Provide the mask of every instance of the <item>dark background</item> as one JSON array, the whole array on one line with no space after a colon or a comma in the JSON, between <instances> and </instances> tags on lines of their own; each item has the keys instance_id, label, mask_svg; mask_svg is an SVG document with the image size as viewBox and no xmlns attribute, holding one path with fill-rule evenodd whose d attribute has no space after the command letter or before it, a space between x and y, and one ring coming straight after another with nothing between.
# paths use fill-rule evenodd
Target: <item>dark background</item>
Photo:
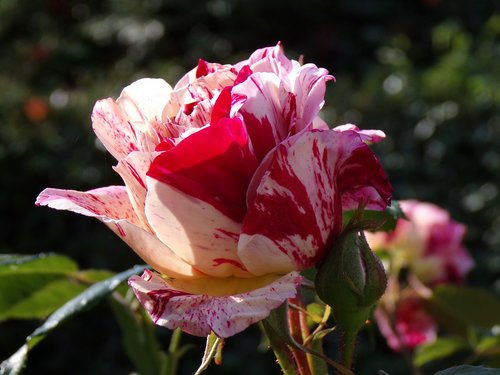
<instances>
[{"instance_id":1,"label":"dark background","mask_svg":"<svg viewBox=\"0 0 500 375\"><path fill-rule=\"evenodd\" d=\"M231 0L198 1L172 0L13 1L1 0L0 5L0 213L0 253L20 253L57 252L74 258L82 268L103 268L119 272L141 261L99 222L77 215L33 206L38 193L47 186L80 190L121 183L111 168L116 160L96 146L89 115L96 99L118 96L122 88L140 77L162 77L172 84L201 58L210 61L230 64L245 58L254 50L281 41L290 59L305 55L305 60L326 68L338 79L329 85L323 116L331 126L352 122L363 128L383 129L389 138L375 148L395 188L395 199L413 198L434 202L448 209L456 220L466 223L469 229L466 242L478 265L469 277L471 283L500 294L500 2L481 0L311 0L307 1ZM120 347L120 331L105 303L65 324L30 353L26 374L125 374L134 370ZM259 333L255 327L229 340L222 367L211 369L214 374L280 374L271 354L258 351ZM364 335L357 366L360 374L373 374L378 367L393 374L406 374L402 364L386 347L373 329ZM18 321L0 324L0 360L12 354L39 323ZM192 373L201 356L203 340L192 339L195 347L181 363L184 374ZM167 347L169 332L159 328L160 339Z\"/></svg>"}]
</instances>

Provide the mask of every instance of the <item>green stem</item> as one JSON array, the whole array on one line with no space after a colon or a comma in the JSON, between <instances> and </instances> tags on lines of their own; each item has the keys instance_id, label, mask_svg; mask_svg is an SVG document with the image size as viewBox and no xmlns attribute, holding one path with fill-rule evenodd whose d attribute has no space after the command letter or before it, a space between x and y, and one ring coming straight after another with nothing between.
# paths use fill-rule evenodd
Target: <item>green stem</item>
<instances>
[{"instance_id":1,"label":"green stem","mask_svg":"<svg viewBox=\"0 0 500 375\"><path fill-rule=\"evenodd\" d=\"M343 335L342 338L343 342L342 351L342 363L347 369L352 369L357 335L357 331L343 331Z\"/></svg>"},{"instance_id":2,"label":"green stem","mask_svg":"<svg viewBox=\"0 0 500 375\"><path fill-rule=\"evenodd\" d=\"M178 359L179 359L178 350L180 343L182 335L182 331L178 328L173 331L170 342L169 346L168 355L166 361L164 374L169 375L175 375L177 371Z\"/></svg>"},{"instance_id":3,"label":"green stem","mask_svg":"<svg viewBox=\"0 0 500 375\"><path fill-rule=\"evenodd\" d=\"M300 375L297 369L292 353L289 348L276 334L271 326L265 321L263 321L262 326L265 333L269 340L270 345L276 357L277 361L281 368L284 375Z\"/></svg>"}]
</instances>

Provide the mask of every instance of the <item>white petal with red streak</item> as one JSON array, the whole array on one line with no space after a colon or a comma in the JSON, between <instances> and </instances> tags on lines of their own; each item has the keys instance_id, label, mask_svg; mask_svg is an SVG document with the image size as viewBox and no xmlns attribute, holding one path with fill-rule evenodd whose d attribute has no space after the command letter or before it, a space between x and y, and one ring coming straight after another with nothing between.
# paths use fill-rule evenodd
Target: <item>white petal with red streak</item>
<instances>
[{"instance_id":1,"label":"white petal with red streak","mask_svg":"<svg viewBox=\"0 0 500 375\"><path fill-rule=\"evenodd\" d=\"M147 192L146 187L146 174L153 160L159 153L157 152L132 152L125 158L120 161L113 169L121 176L127 187L127 191L132 205L144 228L150 228L144 211L145 209L145 201Z\"/></svg>"},{"instance_id":2,"label":"white petal with red streak","mask_svg":"<svg viewBox=\"0 0 500 375\"><path fill-rule=\"evenodd\" d=\"M120 108L112 98L96 101L92 114L92 124L94 131L107 150L118 160L125 158L130 152L139 150L135 129L122 112Z\"/></svg>"},{"instance_id":3,"label":"white petal with red streak","mask_svg":"<svg viewBox=\"0 0 500 375\"><path fill-rule=\"evenodd\" d=\"M149 223L161 240L176 252L181 258L207 274L217 276L248 275L235 252L241 225L246 209L246 193L249 182L257 166L257 161L251 150L245 128L239 119L228 119L220 124L208 126L188 136L173 148L159 155L153 162L148 172L147 184L146 215Z\"/></svg>"},{"instance_id":4,"label":"white petal with red streak","mask_svg":"<svg viewBox=\"0 0 500 375\"><path fill-rule=\"evenodd\" d=\"M133 276L129 279L129 283L141 303L149 313L156 324L172 329L180 327L185 332L199 336L207 336L212 330L219 337L229 337L242 331L252 324L266 318L273 309L281 305L286 299L294 297L301 282L302 277L296 273L291 273L279 279L268 286L249 292L231 296L214 297L205 295L193 295L174 290L159 276L146 270L142 276Z\"/></svg>"},{"instance_id":5,"label":"white petal with red streak","mask_svg":"<svg viewBox=\"0 0 500 375\"><path fill-rule=\"evenodd\" d=\"M291 92L296 96L297 110L297 119L295 133L309 126L313 120L318 114L324 103L324 98L326 90L326 82L333 79L326 69L316 67L314 64L306 64L292 71L289 76Z\"/></svg>"},{"instance_id":6,"label":"white petal with red streak","mask_svg":"<svg viewBox=\"0 0 500 375\"><path fill-rule=\"evenodd\" d=\"M241 262L236 252L237 240L241 228L241 224L231 219L209 204L184 193L177 189L150 177L146 178L148 193L146 199L146 215L149 223L161 241L171 248L178 256L201 271L213 276L248 275L247 271L242 267Z\"/></svg>"},{"instance_id":7,"label":"white petal with red streak","mask_svg":"<svg viewBox=\"0 0 500 375\"><path fill-rule=\"evenodd\" d=\"M269 73L254 73L245 81L233 87L231 95L232 99L231 116L241 115L244 120L247 130L252 142L253 147L258 158L261 159L287 136L289 131L289 123L284 119L295 115L288 112L284 113L286 109L291 110L285 101L291 99L282 86L280 80L275 74Z\"/></svg>"},{"instance_id":8,"label":"white petal with red streak","mask_svg":"<svg viewBox=\"0 0 500 375\"><path fill-rule=\"evenodd\" d=\"M120 97L117 99L117 103L121 108L123 112L136 130L147 135L158 144L159 140L157 131L161 128L162 111L170 97L172 89L170 85L162 79L157 79L145 78L136 81L122 90Z\"/></svg>"},{"instance_id":9,"label":"white petal with red streak","mask_svg":"<svg viewBox=\"0 0 500 375\"><path fill-rule=\"evenodd\" d=\"M332 232L340 232L342 216L339 193L335 181L336 154L327 148L332 133L326 132L308 132L289 138L276 148L267 172L263 177L248 208L238 246L238 253L248 270L257 275L282 271L281 267L287 266L291 269L303 269L312 265L322 254L326 242Z\"/></svg>"},{"instance_id":10,"label":"white petal with red streak","mask_svg":"<svg viewBox=\"0 0 500 375\"><path fill-rule=\"evenodd\" d=\"M367 203L369 208L384 208L390 200L391 187L376 158L368 147L355 132L337 132L329 130L325 131L303 132L287 139L276 148L268 167L267 172L257 171L256 175L263 175L259 185L253 180L249 187L257 187L255 192L248 191L248 212L243 223L242 232L238 246L238 254L249 271L257 275L275 272L280 266L293 264L293 269L303 269L311 266L321 258L327 244L339 235L342 225L342 211L348 207L357 206L361 202ZM279 252L283 254L279 260L273 261ZM289 258L288 263L283 260L285 256Z\"/></svg>"},{"instance_id":11,"label":"white petal with red streak","mask_svg":"<svg viewBox=\"0 0 500 375\"><path fill-rule=\"evenodd\" d=\"M135 213L128 197L127 191L125 186L108 186L83 192L79 191L48 188L42 191L37 198L35 203L38 205L48 206L55 209L72 211L86 216L95 217L103 221L120 220L127 220L136 225L140 224L140 221Z\"/></svg>"},{"instance_id":12,"label":"white petal with red streak","mask_svg":"<svg viewBox=\"0 0 500 375\"><path fill-rule=\"evenodd\" d=\"M174 277L188 277L200 275L197 271L178 257L155 236L142 228L140 222L131 206L125 186L112 186L83 192L57 189L46 189L37 197L36 205L47 206L55 209L72 211L83 215L97 218L103 222L125 242L146 262L161 272Z\"/></svg>"}]
</instances>

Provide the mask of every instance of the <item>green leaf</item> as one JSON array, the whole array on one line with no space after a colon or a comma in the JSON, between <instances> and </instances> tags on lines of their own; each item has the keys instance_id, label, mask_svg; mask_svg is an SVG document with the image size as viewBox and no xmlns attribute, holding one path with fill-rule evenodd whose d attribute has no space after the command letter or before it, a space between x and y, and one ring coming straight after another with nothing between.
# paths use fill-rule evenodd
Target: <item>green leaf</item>
<instances>
[{"instance_id":1,"label":"green leaf","mask_svg":"<svg viewBox=\"0 0 500 375\"><path fill-rule=\"evenodd\" d=\"M90 284L97 282L99 282L109 278L113 276L115 273L110 271L104 270L100 270L91 269L87 270L83 270L78 272L75 277L80 281Z\"/></svg>"},{"instance_id":2,"label":"green leaf","mask_svg":"<svg viewBox=\"0 0 500 375\"><path fill-rule=\"evenodd\" d=\"M429 311L433 314L437 321L450 331L465 336L471 327L479 327L487 329L500 324L500 301L497 296L485 290L471 287L447 285L443 285L435 288L432 296L428 301Z\"/></svg>"},{"instance_id":3,"label":"green leaf","mask_svg":"<svg viewBox=\"0 0 500 375\"><path fill-rule=\"evenodd\" d=\"M500 336L485 336L480 339L475 348L477 353L481 354L485 352L488 352L492 350L495 350L500 353Z\"/></svg>"},{"instance_id":4,"label":"green leaf","mask_svg":"<svg viewBox=\"0 0 500 375\"><path fill-rule=\"evenodd\" d=\"M131 360L139 374L144 375L157 375L162 373L162 362L166 360L164 353L160 350L152 325L151 319L147 319L140 313L144 310L134 311L131 307L129 302L128 302L115 292L114 297L110 300L111 306L122 332L122 339L123 345L128 356Z\"/></svg>"},{"instance_id":5,"label":"green leaf","mask_svg":"<svg viewBox=\"0 0 500 375\"><path fill-rule=\"evenodd\" d=\"M0 262L0 275L9 274L14 274L47 273L51 274L55 273L62 274L70 274L76 271L78 268L77 264L69 258L65 256L53 254L45 254L40 254L29 256L12 256L5 259Z\"/></svg>"},{"instance_id":6,"label":"green leaf","mask_svg":"<svg viewBox=\"0 0 500 375\"><path fill-rule=\"evenodd\" d=\"M425 344L418 347L417 348L414 355L414 362L415 366L420 367L430 362L442 359L452 355L460 351L472 351L466 339L458 337L448 337L446 338L439 338L434 342L429 344Z\"/></svg>"},{"instance_id":7,"label":"green leaf","mask_svg":"<svg viewBox=\"0 0 500 375\"><path fill-rule=\"evenodd\" d=\"M480 366L461 365L463 366L458 366L454 367L438 372L434 375L500 375L500 369L489 368Z\"/></svg>"},{"instance_id":8,"label":"green leaf","mask_svg":"<svg viewBox=\"0 0 500 375\"><path fill-rule=\"evenodd\" d=\"M95 284L91 286L75 298L69 301L55 312L39 327L29 336L26 339L26 343L14 354L0 364L0 375L15 375L20 373L26 361L28 352L48 334L67 320L79 313L90 308L107 296L123 282L133 275L141 272L146 267L143 265L139 265L103 281Z\"/></svg>"},{"instance_id":9,"label":"green leaf","mask_svg":"<svg viewBox=\"0 0 500 375\"><path fill-rule=\"evenodd\" d=\"M9 317L6 312L10 309L22 303L26 300L37 297L34 296L50 284L62 279L67 279L68 276L74 275L78 268L75 262L65 256L50 254L42 254L31 256L12 256L2 260L0 264L0 319L5 319ZM30 316L27 313L24 317L29 317L36 318L41 316L37 314Z\"/></svg>"},{"instance_id":10,"label":"green leaf","mask_svg":"<svg viewBox=\"0 0 500 375\"><path fill-rule=\"evenodd\" d=\"M308 313L307 318L308 326L311 327L322 322L326 306L324 304L316 303L318 302L314 302L307 305L306 309Z\"/></svg>"},{"instance_id":11,"label":"green leaf","mask_svg":"<svg viewBox=\"0 0 500 375\"><path fill-rule=\"evenodd\" d=\"M62 279L44 285L27 297L16 302L6 309L0 312L0 322L4 320L13 318L30 319L36 318L41 319L46 317L66 302L75 297L86 289L85 285L76 282L72 280Z\"/></svg>"}]
</instances>

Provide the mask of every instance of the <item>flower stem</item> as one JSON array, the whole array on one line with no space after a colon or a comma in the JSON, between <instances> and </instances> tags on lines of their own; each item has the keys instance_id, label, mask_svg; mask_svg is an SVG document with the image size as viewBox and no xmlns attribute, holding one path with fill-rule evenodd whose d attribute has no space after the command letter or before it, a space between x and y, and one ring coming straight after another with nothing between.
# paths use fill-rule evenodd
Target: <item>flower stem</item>
<instances>
[{"instance_id":1,"label":"flower stem","mask_svg":"<svg viewBox=\"0 0 500 375\"><path fill-rule=\"evenodd\" d=\"M356 343L357 333L356 331L343 331L342 342L343 340L342 353L342 363L347 369L352 369L353 362Z\"/></svg>"},{"instance_id":2,"label":"flower stem","mask_svg":"<svg viewBox=\"0 0 500 375\"><path fill-rule=\"evenodd\" d=\"M305 315L302 309L302 303L299 296L288 300L295 305L301 308L301 309L288 308L288 320L291 337L302 346L304 340L309 334L307 324L305 320ZM300 374L303 375L311 375L309 363L307 354L303 351L296 348L292 348L292 352Z\"/></svg>"},{"instance_id":3,"label":"flower stem","mask_svg":"<svg viewBox=\"0 0 500 375\"><path fill-rule=\"evenodd\" d=\"M281 368L284 375L300 375L298 371L291 351L288 345L283 341L279 337L274 331L272 327L265 321L263 321L262 324L263 329L266 335L269 340L270 345L274 353L278 363Z\"/></svg>"},{"instance_id":4,"label":"flower stem","mask_svg":"<svg viewBox=\"0 0 500 375\"><path fill-rule=\"evenodd\" d=\"M182 331L177 327L172 333L168 351L168 355L166 359L165 370L164 374L171 375L175 375L177 371L177 367L178 363L179 355L178 351L182 335Z\"/></svg>"}]
</instances>

